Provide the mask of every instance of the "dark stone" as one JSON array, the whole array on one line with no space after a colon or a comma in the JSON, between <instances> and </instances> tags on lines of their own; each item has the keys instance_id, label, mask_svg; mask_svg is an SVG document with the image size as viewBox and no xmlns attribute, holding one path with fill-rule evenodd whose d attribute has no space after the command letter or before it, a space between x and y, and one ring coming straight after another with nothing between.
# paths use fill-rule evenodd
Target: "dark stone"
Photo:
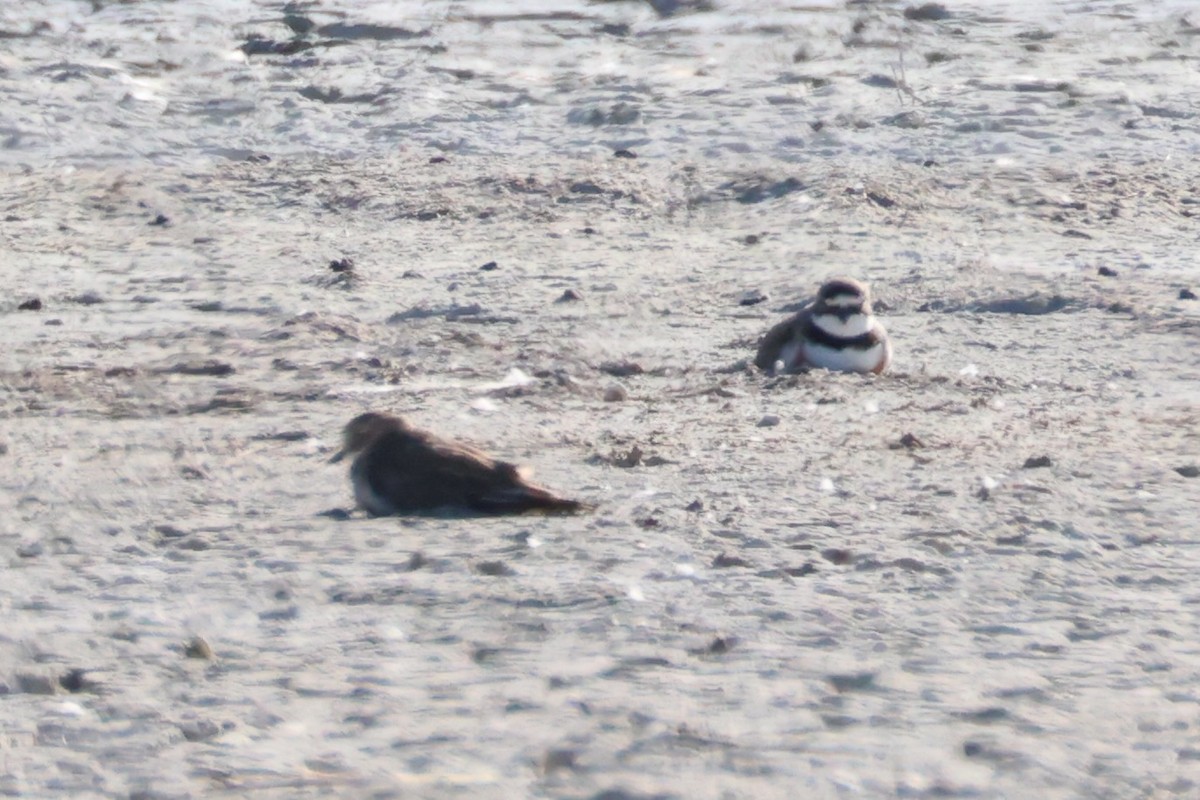
<instances>
[{"instance_id":1,"label":"dark stone","mask_svg":"<svg viewBox=\"0 0 1200 800\"><path fill-rule=\"evenodd\" d=\"M178 363L165 370L166 373L194 376L224 377L235 373L235 369L231 364L215 361L197 363Z\"/></svg>"},{"instance_id":2,"label":"dark stone","mask_svg":"<svg viewBox=\"0 0 1200 800\"><path fill-rule=\"evenodd\" d=\"M721 553L713 559L712 567L717 569L733 567L748 567L752 566L750 562L738 556L725 553Z\"/></svg>"},{"instance_id":3,"label":"dark stone","mask_svg":"<svg viewBox=\"0 0 1200 800\"><path fill-rule=\"evenodd\" d=\"M873 191L868 191L866 194L867 199L879 206L885 209L893 208L898 202L889 197Z\"/></svg>"},{"instance_id":4,"label":"dark stone","mask_svg":"<svg viewBox=\"0 0 1200 800\"><path fill-rule=\"evenodd\" d=\"M494 577L505 577L514 575L515 571L504 562L498 560L492 561L479 562L475 566L475 571L482 575Z\"/></svg>"},{"instance_id":5,"label":"dark stone","mask_svg":"<svg viewBox=\"0 0 1200 800\"><path fill-rule=\"evenodd\" d=\"M639 363L630 361L609 361L600 363L598 369L602 372L617 377L626 377L643 374L645 370Z\"/></svg>"},{"instance_id":6,"label":"dark stone","mask_svg":"<svg viewBox=\"0 0 1200 800\"><path fill-rule=\"evenodd\" d=\"M184 646L184 653L187 658L207 660L213 659L214 655L213 650L206 640L199 636L195 636Z\"/></svg>"},{"instance_id":7,"label":"dark stone","mask_svg":"<svg viewBox=\"0 0 1200 800\"><path fill-rule=\"evenodd\" d=\"M875 672L861 672L860 673L838 674L829 675L827 679L838 693L844 693L854 691L862 691L874 688Z\"/></svg>"},{"instance_id":8,"label":"dark stone","mask_svg":"<svg viewBox=\"0 0 1200 800\"><path fill-rule=\"evenodd\" d=\"M841 548L828 548L821 551L821 556L831 563L840 566L848 564L852 562L854 558L852 550Z\"/></svg>"},{"instance_id":9,"label":"dark stone","mask_svg":"<svg viewBox=\"0 0 1200 800\"><path fill-rule=\"evenodd\" d=\"M189 720L180 724L179 728L185 739L190 742L199 742L214 738L221 733L221 728L214 723L208 720Z\"/></svg>"},{"instance_id":10,"label":"dark stone","mask_svg":"<svg viewBox=\"0 0 1200 800\"><path fill-rule=\"evenodd\" d=\"M874 74L860 80L862 84L875 88L894 89L898 87L898 83L894 78L880 74Z\"/></svg>"},{"instance_id":11,"label":"dark stone","mask_svg":"<svg viewBox=\"0 0 1200 800\"><path fill-rule=\"evenodd\" d=\"M905 9L904 14L906 19L917 21L941 21L949 19L954 15L944 6L939 3L934 3L930 2L919 6L911 6Z\"/></svg>"},{"instance_id":12,"label":"dark stone","mask_svg":"<svg viewBox=\"0 0 1200 800\"><path fill-rule=\"evenodd\" d=\"M72 693L77 693L84 690L90 686L90 682L85 680L85 670L77 668L73 668L59 678L59 683L62 688Z\"/></svg>"},{"instance_id":13,"label":"dark stone","mask_svg":"<svg viewBox=\"0 0 1200 800\"><path fill-rule=\"evenodd\" d=\"M758 289L753 289L743 292L739 299L739 306L751 306L759 304L768 300L770 295Z\"/></svg>"}]
</instances>

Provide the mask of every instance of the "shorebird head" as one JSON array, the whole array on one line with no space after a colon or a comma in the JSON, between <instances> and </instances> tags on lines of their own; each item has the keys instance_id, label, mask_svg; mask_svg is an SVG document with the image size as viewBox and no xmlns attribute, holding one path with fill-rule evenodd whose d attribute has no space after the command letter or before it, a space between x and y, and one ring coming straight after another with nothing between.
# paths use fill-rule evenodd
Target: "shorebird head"
<instances>
[{"instance_id":1,"label":"shorebird head","mask_svg":"<svg viewBox=\"0 0 1200 800\"><path fill-rule=\"evenodd\" d=\"M846 338L856 337L866 333L872 326L872 310L869 290L866 284L851 278L842 277L827 281L819 289L812 309L813 323L831 335Z\"/></svg>"},{"instance_id":2,"label":"shorebird head","mask_svg":"<svg viewBox=\"0 0 1200 800\"><path fill-rule=\"evenodd\" d=\"M870 293L866 284L851 278L834 278L822 284L817 294L817 304L824 307L817 313L839 313L839 316L848 316L856 313L871 314Z\"/></svg>"},{"instance_id":3,"label":"shorebird head","mask_svg":"<svg viewBox=\"0 0 1200 800\"><path fill-rule=\"evenodd\" d=\"M343 445L341 450L330 459L330 463L337 463L347 456L358 452L364 449L380 436L388 432L403 430L407 427L403 419L389 414L376 412L367 412L357 416L345 425L343 432Z\"/></svg>"}]
</instances>

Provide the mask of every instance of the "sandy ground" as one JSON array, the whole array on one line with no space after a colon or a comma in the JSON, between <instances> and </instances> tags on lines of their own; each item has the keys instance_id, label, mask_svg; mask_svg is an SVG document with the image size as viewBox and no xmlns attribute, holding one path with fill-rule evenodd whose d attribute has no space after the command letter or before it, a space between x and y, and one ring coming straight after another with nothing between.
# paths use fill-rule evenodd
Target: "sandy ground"
<instances>
[{"instance_id":1,"label":"sandy ground","mask_svg":"<svg viewBox=\"0 0 1200 800\"><path fill-rule=\"evenodd\" d=\"M908 19L898 3L742 6L662 17L642 4L428 4L411 13L324 3L300 14L327 28L294 40L277 5L140 3L0 10L0 117L6 138L0 187L0 560L0 795L41 798L751 798L816 797L1151 798L1200 796L1197 498L1200 469L1200 290L1197 26L1169 3L950 4L949 20ZM533 467L543 483L599 505L589 517L340 519L352 502L344 467L327 465L344 422L364 409L388 410ZM870 280L897 353L889 375L768 377L746 367L758 337L828 276Z\"/></svg>"}]
</instances>

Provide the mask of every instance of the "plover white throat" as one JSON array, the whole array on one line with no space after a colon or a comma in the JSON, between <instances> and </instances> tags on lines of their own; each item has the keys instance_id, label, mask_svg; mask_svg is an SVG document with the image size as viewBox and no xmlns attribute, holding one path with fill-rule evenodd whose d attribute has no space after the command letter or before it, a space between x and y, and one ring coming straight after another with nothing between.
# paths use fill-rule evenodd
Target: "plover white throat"
<instances>
[{"instance_id":1,"label":"plover white throat","mask_svg":"<svg viewBox=\"0 0 1200 800\"><path fill-rule=\"evenodd\" d=\"M330 461L336 463L348 455L356 454L350 473L357 504L373 516L423 513L443 509L465 510L479 514L512 514L536 511L551 513L573 513L589 509L585 504L558 496L546 489L529 482L518 467L510 463L493 459L481 450L410 427L402 418L385 413L367 412L356 417L344 427L343 447Z\"/></svg>"},{"instance_id":2,"label":"plover white throat","mask_svg":"<svg viewBox=\"0 0 1200 800\"><path fill-rule=\"evenodd\" d=\"M881 373L889 366L892 355L891 343L882 324L873 316L869 290L865 284L850 278L837 278L823 284L814 299L792 317L772 327L761 341L754 362L761 370L779 372L793 372L813 368L823 368L835 371L870 373Z\"/></svg>"}]
</instances>

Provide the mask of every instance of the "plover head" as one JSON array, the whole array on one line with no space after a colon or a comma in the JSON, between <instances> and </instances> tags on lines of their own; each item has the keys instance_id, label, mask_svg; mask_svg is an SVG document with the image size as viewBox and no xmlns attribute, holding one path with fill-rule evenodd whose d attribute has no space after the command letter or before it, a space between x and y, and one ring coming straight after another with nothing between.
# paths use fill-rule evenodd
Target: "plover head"
<instances>
[{"instance_id":1,"label":"plover head","mask_svg":"<svg viewBox=\"0 0 1200 800\"><path fill-rule=\"evenodd\" d=\"M869 290L865 284L850 278L837 278L824 283L819 289L812 311L812 323L829 335L843 339L851 339L868 333L874 325Z\"/></svg>"},{"instance_id":2,"label":"plover head","mask_svg":"<svg viewBox=\"0 0 1200 800\"><path fill-rule=\"evenodd\" d=\"M366 412L356 417L347 423L343 431L343 445L341 450L330 459L330 463L339 462L348 455L362 451L383 434L394 431L402 431L407 429L407 425L403 419L392 415L375 412Z\"/></svg>"},{"instance_id":3,"label":"plover head","mask_svg":"<svg viewBox=\"0 0 1200 800\"><path fill-rule=\"evenodd\" d=\"M842 277L830 280L824 283L818 291L814 312L818 314L835 314L843 319L854 314L871 315L870 295L868 287L856 279Z\"/></svg>"}]
</instances>

